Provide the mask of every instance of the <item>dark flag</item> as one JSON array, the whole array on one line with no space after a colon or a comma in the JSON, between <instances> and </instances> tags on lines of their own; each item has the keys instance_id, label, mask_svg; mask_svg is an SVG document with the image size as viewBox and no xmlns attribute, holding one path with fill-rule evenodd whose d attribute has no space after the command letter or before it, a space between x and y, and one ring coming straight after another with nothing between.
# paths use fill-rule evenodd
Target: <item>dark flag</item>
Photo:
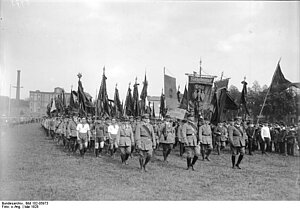
<instances>
[{"instance_id":1,"label":"dark flag","mask_svg":"<svg viewBox=\"0 0 300 209\"><path fill-rule=\"evenodd\" d=\"M124 106L125 115L129 116L133 116L133 100L130 87L130 83L129 85L125 101L125 108Z\"/></svg>"},{"instance_id":2,"label":"dark flag","mask_svg":"<svg viewBox=\"0 0 300 209\"><path fill-rule=\"evenodd\" d=\"M247 115L251 115L249 113L249 111L247 107L247 103L246 99L247 95L247 83L246 81L242 81L243 87L241 94L241 97L240 102L244 107Z\"/></svg>"},{"instance_id":3,"label":"dark flag","mask_svg":"<svg viewBox=\"0 0 300 209\"><path fill-rule=\"evenodd\" d=\"M216 92L214 95L213 102L214 100L214 111L211 118L211 123L215 125L220 122L225 120L226 119L225 116L227 110L237 110L239 107L235 102L234 100L230 95L225 88L223 88Z\"/></svg>"},{"instance_id":4,"label":"dark flag","mask_svg":"<svg viewBox=\"0 0 300 209\"><path fill-rule=\"evenodd\" d=\"M107 91L106 86L106 81L107 77L105 75L105 66L103 69L103 74L101 84L98 95L98 112L100 116L110 116L110 114Z\"/></svg>"},{"instance_id":5,"label":"dark flag","mask_svg":"<svg viewBox=\"0 0 300 209\"><path fill-rule=\"evenodd\" d=\"M81 111L85 114L87 114L87 106L89 106L89 101L85 93L84 92L84 91L81 80L80 79L82 76L79 72L78 76L79 80L78 81L78 92L77 92L79 107L79 111Z\"/></svg>"},{"instance_id":6,"label":"dark flag","mask_svg":"<svg viewBox=\"0 0 300 209\"><path fill-rule=\"evenodd\" d=\"M179 108L183 109L188 110L188 92L186 86L185 87L183 97L182 97Z\"/></svg>"},{"instance_id":7,"label":"dark flag","mask_svg":"<svg viewBox=\"0 0 300 209\"><path fill-rule=\"evenodd\" d=\"M119 97L119 93L117 88L117 84L115 88L114 101L114 108L115 116L119 118L121 116L122 112L121 102Z\"/></svg>"},{"instance_id":8,"label":"dark flag","mask_svg":"<svg viewBox=\"0 0 300 209\"><path fill-rule=\"evenodd\" d=\"M177 99L180 104L181 100L180 95L181 94L179 88L180 90L180 86L178 86L177 95Z\"/></svg>"},{"instance_id":9,"label":"dark flag","mask_svg":"<svg viewBox=\"0 0 300 209\"><path fill-rule=\"evenodd\" d=\"M76 108L75 102L74 99L72 89L71 91L70 98L70 102L69 107L72 109Z\"/></svg>"},{"instance_id":10,"label":"dark flag","mask_svg":"<svg viewBox=\"0 0 300 209\"><path fill-rule=\"evenodd\" d=\"M144 114L146 110L146 109L145 105L146 107L145 101L147 96L147 92L148 82L146 78L146 73L145 76L143 84L143 89L142 89L140 97L141 101L141 110L142 114Z\"/></svg>"},{"instance_id":11,"label":"dark flag","mask_svg":"<svg viewBox=\"0 0 300 209\"><path fill-rule=\"evenodd\" d=\"M165 97L163 93L164 92L162 92L160 100L160 115L163 117L165 117L166 112L165 105Z\"/></svg>"},{"instance_id":12,"label":"dark flag","mask_svg":"<svg viewBox=\"0 0 300 209\"><path fill-rule=\"evenodd\" d=\"M133 116L140 116L141 112L140 110L139 99L138 86L139 84L137 82L137 77L134 85L133 94Z\"/></svg>"},{"instance_id":13,"label":"dark flag","mask_svg":"<svg viewBox=\"0 0 300 209\"><path fill-rule=\"evenodd\" d=\"M154 106L155 108L154 103L153 101L152 113L152 117L155 118L155 109Z\"/></svg>"},{"instance_id":14,"label":"dark flag","mask_svg":"<svg viewBox=\"0 0 300 209\"><path fill-rule=\"evenodd\" d=\"M285 78L281 70L280 63L280 59L278 63L272 79L270 87L270 91L271 93L276 92L274 91L280 92L286 89L292 85L292 83L286 79Z\"/></svg>"}]
</instances>

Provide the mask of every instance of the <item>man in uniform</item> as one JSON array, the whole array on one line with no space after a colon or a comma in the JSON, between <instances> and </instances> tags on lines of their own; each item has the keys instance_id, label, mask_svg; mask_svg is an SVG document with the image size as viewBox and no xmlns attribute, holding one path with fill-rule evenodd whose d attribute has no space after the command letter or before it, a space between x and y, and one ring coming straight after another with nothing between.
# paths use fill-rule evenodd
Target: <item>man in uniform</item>
<instances>
[{"instance_id":1,"label":"man in uniform","mask_svg":"<svg viewBox=\"0 0 300 209\"><path fill-rule=\"evenodd\" d=\"M116 142L120 150L121 154L121 158L122 164L128 165L127 161L131 152L131 147L134 146L134 138L131 126L128 118L124 118L124 122L119 127L116 139Z\"/></svg>"},{"instance_id":2,"label":"man in uniform","mask_svg":"<svg viewBox=\"0 0 300 209\"><path fill-rule=\"evenodd\" d=\"M242 160L245 153L245 139L243 136L243 131L241 128L241 119L242 118L238 117L236 119L235 117L235 122L231 122L231 123L228 129L229 138L229 142L231 146L232 158L232 168L238 167L236 168L241 169L240 166L239 166ZM235 162L236 156L238 155L239 154L238 160L236 164Z\"/></svg>"},{"instance_id":3,"label":"man in uniform","mask_svg":"<svg viewBox=\"0 0 300 209\"><path fill-rule=\"evenodd\" d=\"M251 119L248 123L248 126L246 130L246 133L248 137L248 147L249 155L254 155L251 153L255 150L253 150L254 141L255 133L255 129L254 124L252 120Z\"/></svg>"},{"instance_id":4,"label":"man in uniform","mask_svg":"<svg viewBox=\"0 0 300 209\"><path fill-rule=\"evenodd\" d=\"M186 120L183 119L182 121L181 119L177 130L177 135L180 147L180 155L182 158L184 151L184 145L183 136L182 129L185 122L186 124Z\"/></svg>"},{"instance_id":5,"label":"man in uniform","mask_svg":"<svg viewBox=\"0 0 300 209\"><path fill-rule=\"evenodd\" d=\"M95 123L95 154L97 158L99 156L99 152L101 154L104 147L105 140L107 135L107 126L105 124L103 119L101 120L96 120Z\"/></svg>"},{"instance_id":6,"label":"man in uniform","mask_svg":"<svg viewBox=\"0 0 300 209\"><path fill-rule=\"evenodd\" d=\"M150 160L152 156L153 150L156 146L155 136L154 131L152 126L149 122L149 114L144 114L143 117L143 121L137 125L135 133L135 139L136 147L139 153L139 157L140 169L144 169L145 172L147 172L146 166L147 164Z\"/></svg>"},{"instance_id":7,"label":"man in uniform","mask_svg":"<svg viewBox=\"0 0 300 209\"><path fill-rule=\"evenodd\" d=\"M227 134L227 130L224 126L222 122L219 122L217 125L217 126L214 130L215 139L216 147L218 155L220 155L220 150L225 148L225 143L227 139L226 140Z\"/></svg>"},{"instance_id":8,"label":"man in uniform","mask_svg":"<svg viewBox=\"0 0 300 209\"><path fill-rule=\"evenodd\" d=\"M183 141L185 146L185 150L187 154L187 170L189 170L189 168L193 168L191 169L194 170L194 166L200 154L200 150L199 143L197 140L197 129L196 125L194 121L194 117L191 115L190 114L182 127L182 129Z\"/></svg>"},{"instance_id":9,"label":"man in uniform","mask_svg":"<svg viewBox=\"0 0 300 209\"><path fill-rule=\"evenodd\" d=\"M84 155L87 149L88 145L88 143L90 140L91 135L90 130L89 124L87 122L85 117L83 117L77 126L76 131L77 129L77 143L78 141L81 156L84 157Z\"/></svg>"},{"instance_id":10,"label":"man in uniform","mask_svg":"<svg viewBox=\"0 0 300 209\"><path fill-rule=\"evenodd\" d=\"M206 160L210 161L209 156L213 148L212 143L212 132L211 127L210 127L208 118L204 118L204 124L200 126L199 131L199 137L201 148L202 161L203 160L207 159Z\"/></svg>"},{"instance_id":11,"label":"man in uniform","mask_svg":"<svg viewBox=\"0 0 300 209\"><path fill-rule=\"evenodd\" d=\"M167 162L167 158L171 151L174 143L175 143L175 128L173 127L173 123L169 115L168 115L165 117L165 121L161 127L160 134L159 133L160 144L162 145L163 151L164 162Z\"/></svg>"},{"instance_id":12,"label":"man in uniform","mask_svg":"<svg viewBox=\"0 0 300 209\"><path fill-rule=\"evenodd\" d=\"M69 149L69 151L76 152L76 147L77 129L76 131L77 125L77 119L74 115L73 117L70 117L69 120L67 127L67 136L69 140L70 144Z\"/></svg>"}]
</instances>

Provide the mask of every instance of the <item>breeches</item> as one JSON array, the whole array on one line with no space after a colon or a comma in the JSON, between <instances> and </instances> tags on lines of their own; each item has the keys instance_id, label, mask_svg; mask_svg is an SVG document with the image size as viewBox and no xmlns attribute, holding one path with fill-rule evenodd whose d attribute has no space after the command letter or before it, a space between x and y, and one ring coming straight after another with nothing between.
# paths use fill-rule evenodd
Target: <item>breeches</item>
<instances>
[{"instance_id":1,"label":"breeches","mask_svg":"<svg viewBox=\"0 0 300 209\"><path fill-rule=\"evenodd\" d=\"M246 154L245 153L245 147L244 146L240 147L235 147L231 145L231 150L232 156L235 156L239 154L242 155Z\"/></svg>"},{"instance_id":2,"label":"breeches","mask_svg":"<svg viewBox=\"0 0 300 209\"><path fill-rule=\"evenodd\" d=\"M79 134L79 139L77 139L77 142L79 145L80 150L84 148L87 148L88 145L88 141L87 136L86 134Z\"/></svg>"},{"instance_id":3,"label":"breeches","mask_svg":"<svg viewBox=\"0 0 300 209\"><path fill-rule=\"evenodd\" d=\"M122 153L123 155L126 154L131 154L131 146L123 146L118 148L120 148L121 155Z\"/></svg>"},{"instance_id":4,"label":"breeches","mask_svg":"<svg viewBox=\"0 0 300 209\"><path fill-rule=\"evenodd\" d=\"M188 158L193 158L191 157L197 156L197 158L200 154L200 147L198 146L187 146L185 147L185 151L186 153Z\"/></svg>"},{"instance_id":5,"label":"breeches","mask_svg":"<svg viewBox=\"0 0 300 209\"><path fill-rule=\"evenodd\" d=\"M139 158L153 157L152 156L153 150L139 150L138 152Z\"/></svg>"},{"instance_id":6,"label":"breeches","mask_svg":"<svg viewBox=\"0 0 300 209\"><path fill-rule=\"evenodd\" d=\"M163 150L164 151L171 150L173 146L173 144L161 143Z\"/></svg>"},{"instance_id":7,"label":"breeches","mask_svg":"<svg viewBox=\"0 0 300 209\"><path fill-rule=\"evenodd\" d=\"M213 148L212 144L202 144L201 142L201 150L202 152L208 150L212 150Z\"/></svg>"}]
</instances>

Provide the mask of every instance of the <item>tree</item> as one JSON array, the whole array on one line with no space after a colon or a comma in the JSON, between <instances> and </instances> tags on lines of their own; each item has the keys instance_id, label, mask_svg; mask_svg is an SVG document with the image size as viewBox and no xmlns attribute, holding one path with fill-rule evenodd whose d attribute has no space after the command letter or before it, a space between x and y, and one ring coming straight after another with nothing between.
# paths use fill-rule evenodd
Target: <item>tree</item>
<instances>
[{"instance_id":1,"label":"tree","mask_svg":"<svg viewBox=\"0 0 300 209\"><path fill-rule=\"evenodd\" d=\"M262 90L260 85L259 85L258 81L255 80L253 83L252 88L252 90L256 93L260 92Z\"/></svg>"}]
</instances>

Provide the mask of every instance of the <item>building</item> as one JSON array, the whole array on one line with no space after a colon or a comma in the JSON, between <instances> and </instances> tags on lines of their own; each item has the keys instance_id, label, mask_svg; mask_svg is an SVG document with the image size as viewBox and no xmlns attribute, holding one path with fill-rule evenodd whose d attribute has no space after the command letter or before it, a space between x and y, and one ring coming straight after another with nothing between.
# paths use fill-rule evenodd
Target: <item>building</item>
<instances>
[{"instance_id":1,"label":"building","mask_svg":"<svg viewBox=\"0 0 300 209\"><path fill-rule=\"evenodd\" d=\"M160 96L147 96L148 103L149 101L150 103L150 107L153 108L153 103L154 105L154 109L156 118L157 117L159 117L160 107Z\"/></svg>"},{"instance_id":2,"label":"building","mask_svg":"<svg viewBox=\"0 0 300 209\"><path fill-rule=\"evenodd\" d=\"M34 91L30 91L30 99L29 97L30 103L30 113L37 116L46 115L47 109L48 104L51 102L51 99L56 97L62 93L63 89L64 88L56 87L54 90L54 92L42 92L38 90ZM65 92L66 102L67 106L69 105L70 99L70 95L72 94Z\"/></svg>"}]
</instances>

